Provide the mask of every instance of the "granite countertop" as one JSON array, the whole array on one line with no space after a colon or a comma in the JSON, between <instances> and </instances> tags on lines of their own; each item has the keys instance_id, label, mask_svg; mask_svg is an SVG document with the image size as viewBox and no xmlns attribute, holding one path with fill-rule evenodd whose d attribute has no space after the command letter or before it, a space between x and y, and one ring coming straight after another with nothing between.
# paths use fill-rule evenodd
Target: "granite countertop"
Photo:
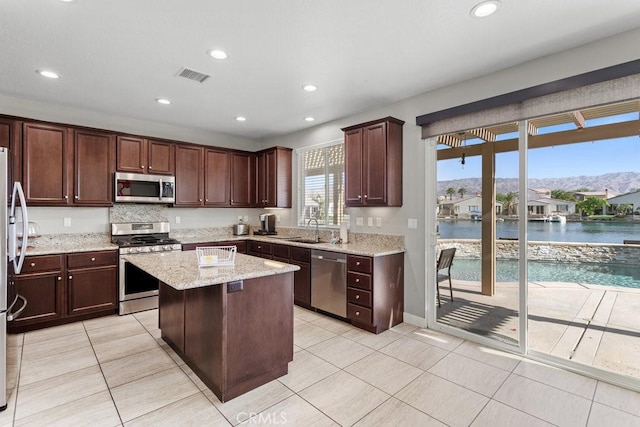
<instances>
[{"instance_id":1,"label":"granite countertop","mask_svg":"<svg viewBox=\"0 0 640 427\"><path fill-rule=\"evenodd\" d=\"M177 252L152 253L129 255L124 256L126 260L177 290L182 290L225 283L232 281L248 279L291 272L299 270L297 266L240 254L236 254L234 267L199 267L196 252L192 251L182 252Z\"/></svg>"},{"instance_id":2,"label":"granite countertop","mask_svg":"<svg viewBox=\"0 0 640 427\"><path fill-rule=\"evenodd\" d=\"M269 236L251 235L237 236L231 235L229 229L220 227L199 229L175 230L169 234L183 244L243 240L253 240L279 244L338 252L355 255L375 257L405 252L403 236L356 233L349 233L349 243L330 244L330 231L320 230L321 243L311 244L287 240L296 237L310 239L314 237L314 231L303 228L279 228L277 236ZM117 250L118 246L111 243L111 233L76 233L72 234L45 235L30 240L27 252L28 256L108 250Z\"/></svg>"}]
</instances>

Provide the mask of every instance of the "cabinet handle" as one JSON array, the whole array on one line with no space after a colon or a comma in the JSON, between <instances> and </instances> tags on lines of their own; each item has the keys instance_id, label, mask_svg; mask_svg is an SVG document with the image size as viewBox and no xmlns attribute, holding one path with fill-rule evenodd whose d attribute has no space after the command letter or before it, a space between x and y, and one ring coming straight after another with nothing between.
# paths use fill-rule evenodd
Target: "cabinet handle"
<instances>
[{"instance_id":1,"label":"cabinet handle","mask_svg":"<svg viewBox=\"0 0 640 427\"><path fill-rule=\"evenodd\" d=\"M206 202L210 201L208 200L210 199L205 199Z\"/></svg>"},{"instance_id":2,"label":"cabinet handle","mask_svg":"<svg viewBox=\"0 0 640 427\"><path fill-rule=\"evenodd\" d=\"M33 262L31 263L30 264L31 267L35 267L36 265L37 264Z\"/></svg>"},{"instance_id":3,"label":"cabinet handle","mask_svg":"<svg viewBox=\"0 0 640 427\"><path fill-rule=\"evenodd\" d=\"M148 169L151 170L152 170L152 166L149 166Z\"/></svg>"},{"instance_id":4,"label":"cabinet handle","mask_svg":"<svg viewBox=\"0 0 640 427\"><path fill-rule=\"evenodd\" d=\"M361 195L358 195L358 199L361 199L362 198Z\"/></svg>"},{"instance_id":5,"label":"cabinet handle","mask_svg":"<svg viewBox=\"0 0 640 427\"><path fill-rule=\"evenodd\" d=\"M360 295L356 295L355 298L357 301L360 297Z\"/></svg>"},{"instance_id":6,"label":"cabinet handle","mask_svg":"<svg viewBox=\"0 0 640 427\"><path fill-rule=\"evenodd\" d=\"M369 197L365 194L364 197L365 199Z\"/></svg>"},{"instance_id":7,"label":"cabinet handle","mask_svg":"<svg viewBox=\"0 0 640 427\"><path fill-rule=\"evenodd\" d=\"M356 265L359 266L360 264L359 260L358 262L357 260Z\"/></svg>"},{"instance_id":8,"label":"cabinet handle","mask_svg":"<svg viewBox=\"0 0 640 427\"><path fill-rule=\"evenodd\" d=\"M95 257L92 257L91 260L92 262L95 261Z\"/></svg>"},{"instance_id":9,"label":"cabinet handle","mask_svg":"<svg viewBox=\"0 0 640 427\"><path fill-rule=\"evenodd\" d=\"M358 278L356 278L355 281L357 283L359 283L360 279Z\"/></svg>"},{"instance_id":10,"label":"cabinet handle","mask_svg":"<svg viewBox=\"0 0 640 427\"><path fill-rule=\"evenodd\" d=\"M58 276L57 279L59 281L61 281L62 277L61 279L61 276Z\"/></svg>"},{"instance_id":11,"label":"cabinet handle","mask_svg":"<svg viewBox=\"0 0 640 427\"><path fill-rule=\"evenodd\" d=\"M202 202L202 198L200 198L199 201Z\"/></svg>"},{"instance_id":12,"label":"cabinet handle","mask_svg":"<svg viewBox=\"0 0 640 427\"><path fill-rule=\"evenodd\" d=\"M360 315L360 312L358 311L357 310L355 314L357 315L355 316L358 316Z\"/></svg>"},{"instance_id":13,"label":"cabinet handle","mask_svg":"<svg viewBox=\"0 0 640 427\"><path fill-rule=\"evenodd\" d=\"M229 201L232 203L234 203L234 200L232 199Z\"/></svg>"},{"instance_id":14,"label":"cabinet handle","mask_svg":"<svg viewBox=\"0 0 640 427\"><path fill-rule=\"evenodd\" d=\"M146 167L143 165L141 165L141 169L144 169Z\"/></svg>"},{"instance_id":15,"label":"cabinet handle","mask_svg":"<svg viewBox=\"0 0 640 427\"><path fill-rule=\"evenodd\" d=\"M77 200L79 197L80 196L76 195L73 197Z\"/></svg>"},{"instance_id":16,"label":"cabinet handle","mask_svg":"<svg viewBox=\"0 0 640 427\"><path fill-rule=\"evenodd\" d=\"M68 278L69 279L71 280L73 277L72 275L69 275Z\"/></svg>"},{"instance_id":17,"label":"cabinet handle","mask_svg":"<svg viewBox=\"0 0 640 427\"><path fill-rule=\"evenodd\" d=\"M65 195L64 198L66 201L68 199L68 195Z\"/></svg>"}]
</instances>

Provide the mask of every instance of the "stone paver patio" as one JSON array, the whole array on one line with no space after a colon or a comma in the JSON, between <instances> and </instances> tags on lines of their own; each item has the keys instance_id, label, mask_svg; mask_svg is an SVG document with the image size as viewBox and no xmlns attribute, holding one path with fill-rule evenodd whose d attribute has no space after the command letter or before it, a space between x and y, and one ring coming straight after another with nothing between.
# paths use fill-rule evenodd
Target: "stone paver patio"
<instances>
[{"instance_id":1,"label":"stone paver patio","mask_svg":"<svg viewBox=\"0 0 640 427\"><path fill-rule=\"evenodd\" d=\"M636 289L561 282L530 282L528 291L529 308L529 345L531 349L618 373L640 378L640 295L640 289ZM480 282L453 280L454 301L450 301L448 283L444 282L440 284L442 307L438 309L437 317L440 322L506 342L516 343L518 338L518 283L496 283L497 294L491 297L480 294Z\"/></svg>"}]
</instances>

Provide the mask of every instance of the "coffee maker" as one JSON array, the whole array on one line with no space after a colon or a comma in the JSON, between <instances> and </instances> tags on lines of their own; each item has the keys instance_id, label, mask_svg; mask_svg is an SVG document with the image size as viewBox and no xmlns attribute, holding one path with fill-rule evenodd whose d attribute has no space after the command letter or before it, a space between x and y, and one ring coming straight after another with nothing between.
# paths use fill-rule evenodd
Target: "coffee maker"
<instances>
[{"instance_id":1,"label":"coffee maker","mask_svg":"<svg viewBox=\"0 0 640 427\"><path fill-rule=\"evenodd\" d=\"M261 229L254 231L254 235L275 235L277 234L275 225L276 221L276 214L264 213L259 215Z\"/></svg>"}]
</instances>

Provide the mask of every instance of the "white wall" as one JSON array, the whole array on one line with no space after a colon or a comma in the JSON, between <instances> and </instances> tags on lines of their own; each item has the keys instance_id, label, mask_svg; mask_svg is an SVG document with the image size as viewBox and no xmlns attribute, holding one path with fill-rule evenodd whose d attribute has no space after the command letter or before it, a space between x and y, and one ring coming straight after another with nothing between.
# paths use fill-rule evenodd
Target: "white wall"
<instances>
[{"instance_id":1,"label":"white wall","mask_svg":"<svg viewBox=\"0 0 640 427\"><path fill-rule=\"evenodd\" d=\"M405 121L403 143L403 169L404 205L400 208L349 208L352 231L395 234L405 235L405 312L420 318L425 318L425 217L425 157L426 143L422 141L420 128L415 125L417 116L491 97L626 62L640 59L637 43L640 38L640 28L635 30L500 71L426 93L395 103L319 125L313 128L263 141L264 147L279 145L294 148L307 147L343 137L340 128L388 116L392 116ZM383 218L383 228L356 227L355 220L357 216ZM409 218L418 218L418 230L409 230L406 223ZM294 172L297 168L296 156L294 156ZM426 196L435 200L435 193ZM294 189L296 177L294 173Z\"/></svg>"}]
</instances>

